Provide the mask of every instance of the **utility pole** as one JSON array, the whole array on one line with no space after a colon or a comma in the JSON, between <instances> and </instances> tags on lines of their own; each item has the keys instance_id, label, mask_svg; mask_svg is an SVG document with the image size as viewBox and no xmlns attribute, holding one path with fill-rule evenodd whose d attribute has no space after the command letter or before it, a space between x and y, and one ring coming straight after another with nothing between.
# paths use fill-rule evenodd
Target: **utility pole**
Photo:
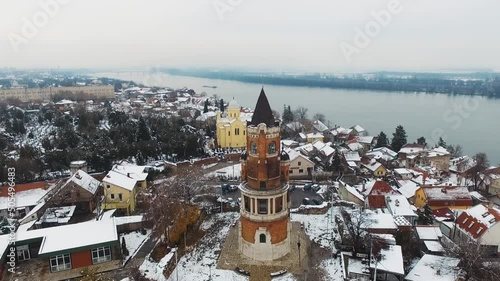
<instances>
[{"instance_id":1,"label":"utility pole","mask_svg":"<svg viewBox=\"0 0 500 281\"><path fill-rule=\"evenodd\" d=\"M220 197L221 201L221 213L223 213L223 184L221 184L221 199Z\"/></svg>"}]
</instances>

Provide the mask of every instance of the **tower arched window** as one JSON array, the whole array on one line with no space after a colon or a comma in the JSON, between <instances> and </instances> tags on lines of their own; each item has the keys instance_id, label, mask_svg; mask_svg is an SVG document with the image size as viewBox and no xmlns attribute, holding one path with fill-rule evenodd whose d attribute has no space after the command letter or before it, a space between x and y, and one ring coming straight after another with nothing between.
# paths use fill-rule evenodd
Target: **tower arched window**
<instances>
[{"instance_id":1,"label":"tower arched window","mask_svg":"<svg viewBox=\"0 0 500 281\"><path fill-rule=\"evenodd\" d=\"M250 150L252 154L257 154L257 144L255 142L251 142L250 146Z\"/></svg>"},{"instance_id":2,"label":"tower arched window","mask_svg":"<svg viewBox=\"0 0 500 281\"><path fill-rule=\"evenodd\" d=\"M275 143L274 141L270 143L269 146L268 153L270 154L274 154L276 151L276 141Z\"/></svg>"},{"instance_id":3,"label":"tower arched window","mask_svg":"<svg viewBox=\"0 0 500 281\"><path fill-rule=\"evenodd\" d=\"M264 234L260 234L259 239L261 244L262 243L266 243L266 235Z\"/></svg>"}]
</instances>

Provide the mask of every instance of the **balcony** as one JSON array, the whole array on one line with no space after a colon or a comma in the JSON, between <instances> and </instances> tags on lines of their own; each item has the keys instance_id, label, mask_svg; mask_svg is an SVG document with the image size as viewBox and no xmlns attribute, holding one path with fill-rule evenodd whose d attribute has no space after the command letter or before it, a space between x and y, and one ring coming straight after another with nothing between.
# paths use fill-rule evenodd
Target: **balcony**
<instances>
[{"instance_id":1,"label":"balcony","mask_svg":"<svg viewBox=\"0 0 500 281\"><path fill-rule=\"evenodd\" d=\"M242 182L239 186L239 188L242 193L254 196L262 197L275 196L286 193L288 191L289 187L288 183L284 184L281 188L268 190L269 189L264 189L260 190L252 189L247 186L247 182Z\"/></svg>"}]
</instances>

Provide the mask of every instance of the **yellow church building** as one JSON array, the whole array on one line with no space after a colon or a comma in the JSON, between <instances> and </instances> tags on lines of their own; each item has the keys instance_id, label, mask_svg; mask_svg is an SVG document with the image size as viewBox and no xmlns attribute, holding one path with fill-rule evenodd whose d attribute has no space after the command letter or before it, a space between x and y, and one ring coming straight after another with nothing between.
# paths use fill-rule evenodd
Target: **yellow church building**
<instances>
[{"instance_id":1,"label":"yellow church building","mask_svg":"<svg viewBox=\"0 0 500 281\"><path fill-rule=\"evenodd\" d=\"M234 99L229 102L226 112L217 112L217 121L216 125L217 129L217 143L218 147L223 148L242 148L246 147L246 119L240 117L241 112L241 108L239 104Z\"/></svg>"}]
</instances>

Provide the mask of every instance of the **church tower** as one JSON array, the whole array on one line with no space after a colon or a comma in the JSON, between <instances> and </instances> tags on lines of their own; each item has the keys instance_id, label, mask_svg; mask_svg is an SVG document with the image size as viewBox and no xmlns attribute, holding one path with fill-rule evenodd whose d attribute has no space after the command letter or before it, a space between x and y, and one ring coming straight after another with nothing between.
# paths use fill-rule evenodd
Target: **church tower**
<instances>
[{"instance_id":1,"label":"church tower","mask_svg":"<svg viewBox=\"0 0 500 281\"><path fill-rule=\"evenodd\" d=\"M241 198L239 233L239 250L243 255L255 260L268 261L283 257L290 252L290 236L291 226L289 220L289 188L288 184L289 176L289 157L287 153L281 150L279 121L275 120L267 98L262 88L256 105L252 119L247 125L247 131L246 152L241 156L242 183L240 184Z\"/></svg>"}]
</instances>

